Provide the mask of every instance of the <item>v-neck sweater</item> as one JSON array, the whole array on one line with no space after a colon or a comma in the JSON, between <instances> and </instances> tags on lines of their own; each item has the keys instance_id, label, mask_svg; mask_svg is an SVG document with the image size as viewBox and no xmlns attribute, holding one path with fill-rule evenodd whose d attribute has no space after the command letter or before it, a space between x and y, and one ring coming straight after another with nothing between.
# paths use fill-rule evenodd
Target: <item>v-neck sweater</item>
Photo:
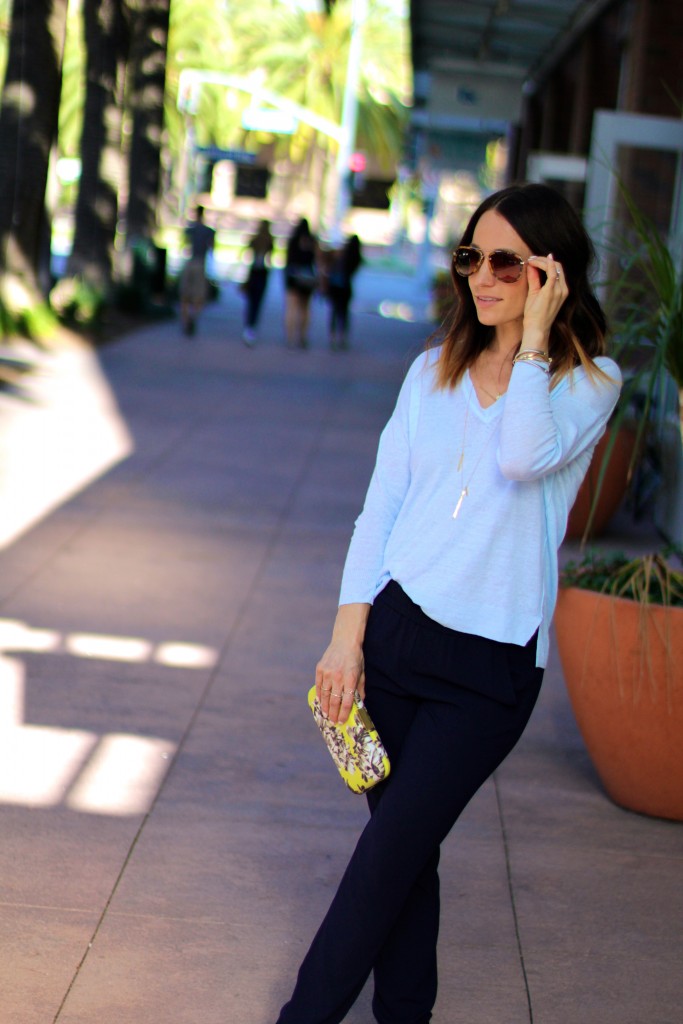
<instances>
[{"instance_id":1,"label":"v-neck sweater","mask_svg":"<svg viewBox=\"0 0 683 1024\"><path fill-rule=\"evenodd\" d=\"M437 347L421 354L410 366L392 415L381 434L376 463L362 511L356 522L342 577L340 603L371 602L392 578L430 618L452 629L523 646L538 631L536 664L547 665L550 627L558 590L558 549L565 534L568 515L619 394L622 376L615 362L603 356L595 361L608 378L591 377L580 367L550 389L548 375L539 367L524 361L514 364L507 392L488 407L481 407L468 370L454 389L436 387ZM464 490L456 518L454 511Z\"/></svg>"}]
</instances>

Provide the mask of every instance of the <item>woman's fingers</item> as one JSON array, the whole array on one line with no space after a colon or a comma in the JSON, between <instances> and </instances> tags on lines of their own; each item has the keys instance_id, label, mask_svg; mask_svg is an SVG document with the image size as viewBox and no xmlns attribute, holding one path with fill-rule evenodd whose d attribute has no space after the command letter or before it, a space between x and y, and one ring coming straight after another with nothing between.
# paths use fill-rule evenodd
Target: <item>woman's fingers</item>
<instances>
[{"instance_id":1,"label":"woman's fingers","mask_svg":"<svg viewBox=\"0 0 683 1024\"><path fill-rule=\"evenodd\" d=\"M339 693L335 692L330 694L330 710L328 716L331 722L345 722L351 712L355 695L355 690L351 689L344 689Z\"/></svg>"},{"instance_id":2,"label":"woman's fingers","mask_svg":"<svg viewBox=\"0 0 683 1024\"><path fill-rule=\"evenodd\" d=\"M558 286L566 288L566 281L564 277L564 272L561 263L553 258L552 253L544 257L533 255L529 257L527 262L537 269L543 271L546 275L546 281L543 287L547 285L549 289L553 289Z\"/></svg>"},{"instance_id":3,"label":"woman's fingers","mask_svg":"<svg viewBox=\"0 0 683 1024\"><path fill-rule=\"evenodd\" d=\"M337 687L333 684L330 688L323 683L321 703L322 711L333 723L346 721L354 704L355 696L355 686L350 682L345 686L341 685Z\"/></svg>"},{"instance_id":4,"label":"woman's fingers","mask_svg":"<svg viewBox=\"0 0 683 1024\"><path fill-rule=\"evenodd\" d=\"M529 291L525 305L524 318L526 328L536 326L543 332L547 334L559 310L569 294L563 269L561 263L553 258L552 253L545 257L535 256L529 257L528 263L532 270L529 276ZM539 276L533 271L542 271L547 277L542 286Z\"/></svg>"},{"instance_id":5,"label":"woman's fingers","mask_svg":"<svg viewBox=\"0 0 683 1024\"><path fill-rule=\"evenodd\" d=\"M343 721L347 719L354 702L356 690L361 684L364 688L364 674L362 660L359 664L357 657L340 656L337 649L330 647L316 667L316 694L320 702L322 711L332 722Z\"/></svg>"}]
</instances>

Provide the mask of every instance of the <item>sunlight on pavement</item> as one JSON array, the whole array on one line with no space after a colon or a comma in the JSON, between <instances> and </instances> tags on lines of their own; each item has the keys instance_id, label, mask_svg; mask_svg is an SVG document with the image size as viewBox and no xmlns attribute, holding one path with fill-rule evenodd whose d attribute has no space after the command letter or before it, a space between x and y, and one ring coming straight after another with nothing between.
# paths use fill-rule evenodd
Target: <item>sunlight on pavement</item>
<instances>
[{"instance_id":1,"label":"sunlight on pavement","mask_svg":"<svg viewBox=\"0 0 683 1024\"><path fill-rule=\"evenodd\" d=\"M207 646L183 642L163 642L158 644L141 638L78 633L64 634L55 630L35 629L18 620L0 619L0 802L34 808L46 808L62 805L79 812L118 816L145 814L149 810L175 751L175 744L167 739L116 733L101 735L91 731L30 724L25 721L25 667L18 657L9 657L8 653L48 653L104 660L141 663L150 662L188 670L209 669L219 660L217 650Z\"/></svg>"},{"instance_id":2,"label":"sunlight on pavement","mask_svg":"<svg viewBox=\"0 0 683 1024\"><path fill-rule=\"evenodd\" d=\"M27 380L23 396L0 394L0 549L7 546L65 501L130 454L133 449L131 436L118 410L115 399L94 354L85 347L74 346L72 350L44 356Z\"/></svg>"},{"instance_id":3,"label":"sunlight on pavement","mask_svg":"<svg viewBox=\"0 0 683 1024\"><path fill-rule=\"evenodd\" d=\"M150 808L175 747L160 739L151 739L122 734L116 735L111 734L102 738L66 799L67 806L75 810L91 813L115 815L142 813Z\"/></svg>"},{"instance_id":4,"label":"sunlight on pavement","mask_svg":"<svg viewBox=\"0 0 683 1024\"><path fill-rule=\"evenodd\" d=\"M0 657L0 802L37 808L53 806L61 802L65 792L96 744L97 735L84 731L38 727L24 724L24 667L18 660Z\"/></svg>"},{"instance_id":5,"label":"sunlight on pavement","mask_svg":"<svg viewBox=\"0 0 683 1024\"><path fill-rule=\"evenodd\" d=\"M7 619L0 619L0 651L47 652L57 650L61 643L61 635L58 631L30 628L20 621Z\"/></svg>"},{"instance_id":6,"label":"sunlight on pavement","mask_svg":"<svg viewBox=\"0 0 683 1024\"><path fill-rule=\"evenodd\" d=\"M149 642L134 638L122 638L84 634L71 634L65 638L64 645L66 652L73 655L89 658L100 658L109 660L131 662L140 662L149 660L152 646Z\"/></svg>"},{"instance_id":7,"label":"sunlight on pavement","mask_svg":"<svg viewBox=\"0 0 683 1024\"><path fill-rule=\"evenodd\" d=\"M212 648L196 644L180 643L166 643L158 645L154 654L154 660L161 664L169 666L199 669L213 667L217 660L217 652Z\"/></svg>"},{"instance_id":8,"label":"sunlight on pavement","mask_svg":"<svg viewBox=\"0 0 683 1024\"><path fill-rule=\"evenodd\" d=\"M216 649L205 645L173 641L156 644L151 641L135 637L122 637L85 633L63 634L54 630L33 628L18 620L0 619L0 651L42 652L64 653L79 657L128 662L154 662L171 667L194 669L212 668L216 664L218 655Z\"/></svg>"}]
</instances>

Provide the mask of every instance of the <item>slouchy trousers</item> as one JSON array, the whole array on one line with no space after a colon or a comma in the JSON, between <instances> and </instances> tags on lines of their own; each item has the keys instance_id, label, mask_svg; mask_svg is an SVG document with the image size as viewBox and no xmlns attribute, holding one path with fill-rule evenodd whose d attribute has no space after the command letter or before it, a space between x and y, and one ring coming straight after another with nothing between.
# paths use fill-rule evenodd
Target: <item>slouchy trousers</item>
<instances>
[{"instance_id":1,"label":"slouchy trousers","mask_svg":"<svg viewBox=\"0 0 683 1024\"><path fill-rule=\"evenodd\" d=\"M370 612L365 638L366 704L392 761L390 776L368 793L371 816L361 835L336 894L300 968L292 997L279 1013L278 1024L340 1024L359 995L370 973L374 972L373 1012L379 1024L428 1024L437 993L437 945L440 910L438 868L440 845L471 798L513 748L526 726L540 690L543 671L535 666L536 636L524 647L460 633L432 621L392 580L376 599Z\"/></svg>"}]
</instances>

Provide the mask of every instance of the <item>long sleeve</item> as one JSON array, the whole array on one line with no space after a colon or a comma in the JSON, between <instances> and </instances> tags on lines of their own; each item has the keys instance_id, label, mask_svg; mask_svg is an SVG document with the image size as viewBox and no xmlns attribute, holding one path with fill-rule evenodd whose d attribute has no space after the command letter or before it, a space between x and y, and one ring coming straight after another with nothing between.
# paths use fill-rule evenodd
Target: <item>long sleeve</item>
<instances>
[{"instance_id":1,"label":"long sleeve","mask_svg":"<svg viewBox=\"0 0 683 1024\"><path fill-rule=\"evenodd\" d=\"M601 435L617 401L621 384L621 373L613 361L603 357L595 361L607 378L590 379L583 368L577 369L551 392L548 386L548 377L537 366L523 362L515 364L506 397L498 454L498 463L503 476L511 480L536 480L560 469L596 443Z\"/></svg>"},{"instance_id":2,"label":"long sleeve","mask_svg":"<svg viewBox=\"0 0 683 1024\"><path fill-rule=\"evenodd\" d=\"M381 574L386 544L409 488L411 476L410 463L410 444L418 406L416 390L414 386L416 376L426 364L429 358L422 354L411 366L401 388L395 408L380 437L376 462L362 511L356 522L343 573L340 600L341 604L356 602L373 602Z\"/></svg>"}]
</instances>

